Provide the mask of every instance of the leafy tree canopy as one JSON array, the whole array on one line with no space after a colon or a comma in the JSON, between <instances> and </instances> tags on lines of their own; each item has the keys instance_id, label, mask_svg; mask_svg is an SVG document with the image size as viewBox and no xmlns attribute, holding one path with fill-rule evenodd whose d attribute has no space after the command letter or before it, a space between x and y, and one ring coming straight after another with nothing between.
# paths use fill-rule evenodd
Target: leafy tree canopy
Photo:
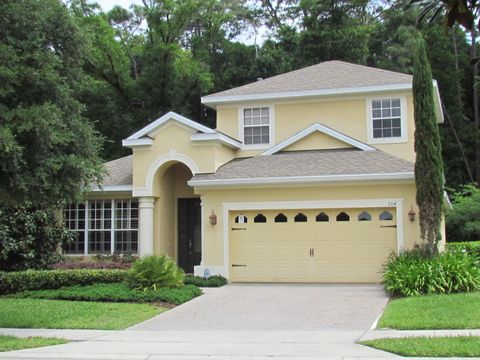
<instances>
[{"instance_id":1,"label":"leafy tree canopy","mask_svg":"<svg viewBox=\"0 0 480 360\"><path fill-rule=\"evenodd\" d=\"M0 13L2 17L0 26L0 201L11 204L22 203L26 198L33 203L44 206L60 200L70 200L75 198L84 186L100 178L102 171L99 155L102 139L82 115L84 108L75 95L82 80L82 57L84 41L80 30L76 25L66 7L57 0L34 1L16 1L0 2Z\"/></svg>"}]
</instances>

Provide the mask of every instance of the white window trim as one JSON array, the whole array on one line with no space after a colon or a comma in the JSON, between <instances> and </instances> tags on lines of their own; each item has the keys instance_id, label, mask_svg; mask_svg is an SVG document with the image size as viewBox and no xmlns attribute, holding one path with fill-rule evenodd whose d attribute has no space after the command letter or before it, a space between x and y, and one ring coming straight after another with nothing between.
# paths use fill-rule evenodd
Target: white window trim
<instances>
[{"instance_id":1,"label":"white window trim","mask_svg":"<svg viewBox=\"0 0 480 360\"><path fill-rule=\"evenodd\" d=\"M249 105L247 106L240 106L238 109L238 129L239 137L242 143L241 150L264 150L269 148L275 144L274 136L275 134L275 120L274 105ZM267 144L256 144L248 145L244 143L244 110L254 108L256 107L265 107L269 108L269 136L270 142Z\"/></svg>"},{"instance_id":2,"label":"white window trim","mask_svg":"<svg viewBox=\"0 0 480 360\"><path fill-rule=\"evenodd\" d=\"M381 96L372 96L366 98L366 110L367 132L367 144L382 144L403 143L408 142L408 137L407 104L405 95L383 95ZM400 99L401 115L401 131L402 135L401 137L379 138L374 138L373 135L372 100L382 100L384 99Z\"/></svg>"}]
</instances>

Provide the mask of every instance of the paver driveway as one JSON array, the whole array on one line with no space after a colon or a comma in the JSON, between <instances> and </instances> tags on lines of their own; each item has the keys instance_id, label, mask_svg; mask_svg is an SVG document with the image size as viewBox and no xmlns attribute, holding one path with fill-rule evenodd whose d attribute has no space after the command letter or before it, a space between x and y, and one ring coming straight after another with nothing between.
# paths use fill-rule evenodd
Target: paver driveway
<instances>
[{"instance_id":1,"label":"paver driveway","mask_svg":"<svg viewBox=\"0 0 480 360\"><path fill-rule=\"evenodd\" d=\"M344 330L367 331L389 300L381 285L336 285L314 284L233 284L217 289L206 289L205 295L131 328L131 330L227 330L231 331L240 330L260 331L265 330L296 331L327 330Z\"/></svg>"}]
</instances>

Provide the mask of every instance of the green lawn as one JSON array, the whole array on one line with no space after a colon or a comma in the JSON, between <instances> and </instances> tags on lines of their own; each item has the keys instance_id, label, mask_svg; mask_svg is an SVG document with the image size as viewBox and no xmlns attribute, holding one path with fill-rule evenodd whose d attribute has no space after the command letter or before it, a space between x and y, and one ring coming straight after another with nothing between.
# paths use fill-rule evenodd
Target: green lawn
<instances>
[{"instance_id":1,"label":"green lawn","mask_svg":"<svg viewBox=\"0 0 480 360\"><path fill-rule=\"evenodd\" d=\"M11 328L45 328L68 329L92 329L115 330L123 329L150 318L166 310L146 304L110 303L31 299L0 298L0 327Z\"/></svg>"},{"instance_id":2,"label":"green lawn","mask_svg":"<svg viewBox=\"0 0 480 360\"><path fill-rule=\"evenodd\" d=\"M0 352L10 351L31 348L62 344L67 343L67 341L62 339L52 338L33 337L25 338L19 338L12 336L4 336L0 335Z\"/></svg>"},{"instance_id":3,"label":"green lawn","mask_svg":"<svg viewBox=\"0 0 480 360\"><path fill-rule=\"evenodd\" d=\"M360 342L361 344L403 356L414 357L480 357L480 337L472 336L462 336L460 337L445 337L429 338L425 337L405 338L393 339L395 338L380 339Z\"/></svg>"},{"instance_id":4,"label":"green lawn","mask_svg":"<svg viewBox=\"0 0 480 360\"><path fill-rule=\"evenodd\" d=\"M407 330L414 329L473 329L480 328L480 292L475 293L467 293L443 295L433 295L403 298L391 301L388 305L378 324L378 328L387 328Z\"/></svg>"}]
</instances>

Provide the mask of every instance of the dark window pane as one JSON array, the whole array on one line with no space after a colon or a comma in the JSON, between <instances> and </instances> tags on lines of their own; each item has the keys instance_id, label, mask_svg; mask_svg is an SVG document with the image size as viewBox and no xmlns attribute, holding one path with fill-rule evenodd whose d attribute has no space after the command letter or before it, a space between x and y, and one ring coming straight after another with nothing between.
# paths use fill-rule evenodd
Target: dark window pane
<instances>
[{"instance_id":1,"label":"dark window pane","mask_svg":"<svg viewBox=\"0 0 480 360\"><path fill-rule=\"evenodd\" d=\"M267 221L266 217L262 214L257 214L254 219L254 223L266 223Z\"/></svg>"},{"instance_id":2,"label":"dark window pane","mask_svg":"<svg viewBox=\"0 0 480 360\"><path fill-rule=\"evenodd\" d=\"M294 222L307 222L307 216L302 213L298 213L294 218Z\"/></svg>"},{"instance_id":3,"label":"dark window pane","mask_svg":"<svg viewBox=\"0 0 480 360\"><path fill-rule=\"evenodd\" d=\"M319 213L316 217L316 222L329 222L329 216L323 212Z\"/></svg>"},{"instance_id":4,"label":"dark window pane","mask_svg":"<svg viewBox=\"0 0 480 360\"><path fill-rule=\"evenodd\" d=\"M344 212L340 212L336 217L336 221L339 222L351 221L350 220L350 218L348 214Z\"/></svg>"}]
</instances>

